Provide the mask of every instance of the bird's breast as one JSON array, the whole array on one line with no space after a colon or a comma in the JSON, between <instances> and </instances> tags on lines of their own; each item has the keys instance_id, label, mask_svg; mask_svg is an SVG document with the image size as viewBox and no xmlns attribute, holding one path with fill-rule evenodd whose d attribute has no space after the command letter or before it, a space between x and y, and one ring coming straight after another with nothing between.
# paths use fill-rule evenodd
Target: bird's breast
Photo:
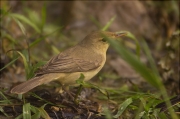
<instances>
[{"instance_id":1,"label":"bird's breast","mask_svg":"<svg viewBox=\"0 0 180 119\"><path fill-rule=\"evenodd\" d=\"M65 76L58 79L59 82L64 85L69 85L77 83L76 82L76 79L77 81L80 77L82 73L84 76L84 81L87 81L94 77L97 73L101 70L105 63L105 59L98 68L84 72L78 72L66 73L66 75Z\"/></svg>"}]
</instances>

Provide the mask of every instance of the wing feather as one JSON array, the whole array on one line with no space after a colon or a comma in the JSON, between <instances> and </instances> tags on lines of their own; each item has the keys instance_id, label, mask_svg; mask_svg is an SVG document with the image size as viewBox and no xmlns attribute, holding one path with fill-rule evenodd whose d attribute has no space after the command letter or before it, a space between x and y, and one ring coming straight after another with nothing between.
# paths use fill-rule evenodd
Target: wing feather
<instances>
[{"instance_id":1,"label":"wing feather","mask_svg":"<svg viewBox=\"0 0 180 119\"><path fill-rule=\"evenodd\" d=\"M74 55L66 53L67 54L61 53L63 54L60 54L50 59L49 62L40 69L38 73L37 71L37 75L40 75L48 73L62 73L79 72L83 72L95 69L99 67L101 65L102 61L102 56L100 55L95 55L98 57L94 59L94 58L89 59L86 57L74 57Z\"/></svg>"}]
</instances>

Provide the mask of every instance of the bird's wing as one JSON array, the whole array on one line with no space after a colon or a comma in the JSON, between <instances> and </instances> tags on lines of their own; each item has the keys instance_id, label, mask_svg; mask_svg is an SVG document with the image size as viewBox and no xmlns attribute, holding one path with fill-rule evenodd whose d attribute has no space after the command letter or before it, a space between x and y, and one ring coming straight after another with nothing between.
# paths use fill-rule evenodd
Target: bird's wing
<instances>
[{"instance_id":1,"label":"bird's wing","mask_svg":"<svg viewBox=\"0 0 180 119\"><path fill-rule=\"evenodd\" d=\"M78 57L74 57L71 55L66 54L68 53L64 53L60 54L56 56L51 59L50 60L45 66L43 66L37 74L38 75L49 73L60 73L77 72L83 72L95 69L99 67L101 65L102 61L102 57L101 55L97 55L95 59L94 58L90 59L89 57L89 59L84 57L82 58L80 57L76 58Z\"/></svg>"}]
</instances>

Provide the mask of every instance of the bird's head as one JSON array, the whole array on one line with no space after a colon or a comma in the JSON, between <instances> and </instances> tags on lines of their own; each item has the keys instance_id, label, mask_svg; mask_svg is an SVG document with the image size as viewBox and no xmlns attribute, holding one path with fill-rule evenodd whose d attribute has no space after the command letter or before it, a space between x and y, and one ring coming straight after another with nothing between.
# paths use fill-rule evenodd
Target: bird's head
<instances>
[{"instance_id":1,"label":"bird's head","mask_svg":"<svg viewBox=\"0 0 180 119\"><path fill-rule=\"evenodd\" d=\"M106 51L107 51L108 47L109 47L109 43L108 43L107 39L116 39L122 36L124 36L128 33L126 32L117 32L119 33L115 32L99 31L95 31L97 32L93 32L86 36L80 43L80 45L83 45L81 46L94 49L97 48L95 49L100 49Z\"/></svg>"}]
</instances>

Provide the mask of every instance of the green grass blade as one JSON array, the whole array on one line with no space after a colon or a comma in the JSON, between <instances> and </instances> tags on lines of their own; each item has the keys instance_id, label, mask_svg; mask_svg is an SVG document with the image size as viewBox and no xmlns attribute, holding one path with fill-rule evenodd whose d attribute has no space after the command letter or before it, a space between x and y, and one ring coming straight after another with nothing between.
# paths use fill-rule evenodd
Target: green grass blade
<instances>
[{"instance_id":1,"label":"green grass blade","mask_svg":"<svg viewBox=\"0 0 180 119\"><path fill-rule=\"evenodd\" d=\"M8 116L8 114L6 114L2 106L0 106L0 112L4 114L7 118L11 116Z\"/></svg>"},{"instance_id":2,"label":"green grass blade","mask_svg":"<svg viewBox=\"0 0 180 119\"><path fill-rule=\"evenodd\" d=\"M29 67L28 62L25 56L23 55L25 54L20 53L22 52L16 51L23 59L23 62L25 67L26 75L26 79L28 77L29 71Z\"/></svg>"},{"instance_id":3,"label":"green grass blade","mask_svg":"<svg viewBox=\"0 0 180 119\"><path fill-rule=\"evenodd\" d=\"M1 71L14 63L19 57L16 58L12 60L12 61L7 64L2 68L0 70Z\"/></svg>"},{"instance_id":4,"label":"green grass blade","mask_svg":"<svg viewBox=\"0 0 180 119\"><path fill-rule=\"evenodd\" d=\"M110 27L110 26L115 19L117 17L115 16L111 18L110 21L108 21L106 25L100 30L105 31Z\"/></svg>"},{"instance_id":5,"label":"green grass blade","mask_svg":"<svg viewBox=\"0 0 180 119\"><path fill-rule=\"evenodd\" d=\"M99 29L102 28L101 24L92 16L89 17L89 18Z\"/></svg>"},{"instance_id":6,"label":"green grass blade","mask_svg":"<svg viewBox=\"0 0 180 119\"><path fill-rule=\"evenodd\" d=\"M30 103L27 103L23 105L23 119L31 119L31 113L30 108L31 110Z\"/></svg>"},{"instance_id":7,"label":"green grass blade","mask_svg":"<svg viewBox=\"0 0 180 119\"><path fill-rule=\"evenodd\" d=\"M160 83L160 78L158 77L149 69L141 62L140 61L136 56L126 49L125 48L121 43L120 45L117 41L109 39L108 40L109 42L121 57L129 64L130 64L131 67L135 69L135 71L139 73L142 77L152 85L156 87L157 88L159 88L159 85L162 85L161 81Z\"/></svg>"},{"instance_id":8,"label":"green grass blade","mask_svg":"<svg viewBox=\"0 0 180 119\"><path fill-rule=\"evenodd\" d=\"M155 75L159 75L158 70L155 64L155 62L152 56L148 46L146 42L143 40L141 40L143 50L145 53L147 57L149 62L150 62L150 66L152 70L157 74Z\"/></svg>"},{"instance_id":9,"label":"green grass blade","mask_svg":"<svg viewBox=\"0 0 180 119\"><path fill-rule=\"evenodd\" d=\"M30 47L30 48L34 46L40 42L41 41L45 39L45 37L41 37L37 39L36 40L28 46Z\"/></svg>"},{"instance_id":10,"label":"green grass blade","mask_svg":"<svg viewBox=\"0 0 180 119\"><path fill-rule=\"evenodd\" d=\"M117 114L112 117L117 118L120 116L121 116L121 115L124 111L132 102L132 98L129 98L127 99L119 106Z\"/></svg>"},{"instance_id":11,"label":"green grass blade","mask_svg":"<svg viewBox=\"0 0 180 119\"><path fill-rule=\"evenodd\" d=\"M103 109L103 114L105 115L105 119L113 119L112 115L110 111L107 107L108 106L104 106Z\"/></svg>"},{"instance_id":12,"label":"green grass blade","mask_svg":"<svg viewBox=\"0 0 180 119\"><path fill-rule=\"evenodd\" d=\"M34 93L31 93L32 96L45 102L48 104L55 105L55 104L44 99L40 97Z\"/></svg>"},{"instance_id":13,"label":"green grass blade","mask_svg":"<svg viewBox=\"0 0 180 119\"><path fill-rule=\"evenodd\" d=\"M23 118L23 114L20 115L15 118L16 119L22 119Z\"/></svg>"},{"instance_id":14,"label":"green grass blade","mask_svg":"<svg viewBox=\"0 0 180 119\"><path fill-rule=\"evenodd\" d=\"M128 37L135 41L136 45L136 53L138 57L139 59L140 57L140 49L141 51L140 45L138 41L134 35L132 33L128 32L127 31L127 36L125 37Z\"/></svg>"},{"instance_id":15,"label":"green grass blade","mask_svg":"<svg viewBox=\"0 0 180 119\"><path fill-rule=\"evenodd\" d=\"M16 22L19 26L23 34L26 36L26 32L25 28L21 22L17 19L15 19Z\"/></svg>"},{"instance_id":16,"label":"green grass blade","mask_svg":"<svg viewBox=\"0 0 180 119\"><path fill-rule=\"evenodd\" d=\"M60 52L57 47L56 47L52 45L51 47L54 53L56 54L60 53Z\"/></svg>"},{"instance_id":17,"label":"green grass blade","mask_svg":"<svg viewBox=\"0 0 180 119\"><path fill-rule=\"evenodd\" d=\"M46 119L51 119L48 114L44 109L44 107L47 105L45 104L39 108L39 110L41 114L42 117Z\"/></svg>"},{"instance_id":18,"label":"green grass blade","mask_svg":"<svg viewBox=\"0 0 180 119\"><path fill-rule=\"evenodd\" d=\"M37 112L36 113L32 115L32 119L40 119L41 115L40 117L41 113L39 111Z\"/></svg>"},{"instance_id":19,"label":"green grass blade","mask_svg":"<svg viewBox=\"0 0 180 119\"><path fill-rule=\"evenodd\" d=\"M58 28L52 32L46 35L36 39L34 42L29 45L30 48L33 47L41 41L43 40L48 36L54 33L62 28L63 27L60 27Z\"/></svg>"},{"instance_id":20,"label":"green grass blade","mask_svg":"<svg viewBox=\"0 0 180 119\"><path fill-rule=\"evenodd\" d=\"M38 108L32 105L31 106L31 111L34 113L38 112L40 110Z\"/></svg>"},{"instance_id":21,"label":"green grass blade","mask_svg":"<svg viewBox=\"0 0 180 119\"><path fill-rule=\"evenodd\" d=\"M11 101L9 101L7 97L0 91L0 96L5 99L5 100L8 104L12 104Z\"/></svg>"},{"instance_id":22,"label":"green grass blade","mask_svg":"<svg viewBox=\"0 0 180 119\"><path fill-rule=\"evenodd\" d=\"M32 119L39 119L41 116L41 112L40 114L39 108L35 107L36 106L31 105L31 110L34 114L33 116L32 114Z\"/></svg>"},{"instance_id":23,"label":"green grass blade","mask_svg":"<svg viewBox=\"0 0 180 119\"><path fill-rule=\"evenodd\" d=\"M164 112L163 112L159 113L159 115L160 119L168 119L168 118Z\"/></svg>"},{"instance_id":24,"label":"green grass blade","mask_svg":"<svg viewBox=\"0 0 180 119\"><path fill-rule=\"evenodd\" d=\"M40 33L40 29L32 22L27 18L25 16L18 14L12 13L14 14L11 14L9 15L16 19L18 19L26 23L30 26L36 30L36 32Z\"/></svg>"},{"instance_id":25,"label":"green grass blade","mask_svg":"<svg viewBox=\"0 0 180 119\"><path fill-rule=\"evenodd\" d=\"M34 77L35 72L38 68L47 63L48 62L46 62L41 61L37 63L32 66L31 66L29 70L30 70L28 75L28 79L32 78L33 77Z\"/></svg>"},{"instance_id":26,"label":"green grass blade","mask_svg":"<svg viewBox=\"0 0 180 119\"><path fill-rule=\"evenodd\" d=\"M166 90L163 84L162 84L160 76L155 73L155 71L151 70L144 64L137 59L138 58L134 56L129 50L125 49L125 48L122 44L118 44L118 42L112 39L107 39L109 42L121 57L129 64L130 64L131 67L137 72L148 82L153 86L159 89L161 93L162 94L164 99L167 99L168 97ZM172 118L177 119L178 119L176 114L175 114L171 108L168 109L168 110L170 113L172 117ZM166 101L167 106L170 107L171 105L169 101L170 100Z\"/></svg>"},{"instance_id":27,"label":"green grass blade","mask_svg":"<svg viewBox=\"0 0 180 119\"><path fill-rule=\"evenodd\" d=\"M1 38L2 37L4 37L11 41L12 43L17 44L19 43L15 40L17 39L14 39L11 35L7 34L2 34Z\"/></svg>"}]
</instances>

